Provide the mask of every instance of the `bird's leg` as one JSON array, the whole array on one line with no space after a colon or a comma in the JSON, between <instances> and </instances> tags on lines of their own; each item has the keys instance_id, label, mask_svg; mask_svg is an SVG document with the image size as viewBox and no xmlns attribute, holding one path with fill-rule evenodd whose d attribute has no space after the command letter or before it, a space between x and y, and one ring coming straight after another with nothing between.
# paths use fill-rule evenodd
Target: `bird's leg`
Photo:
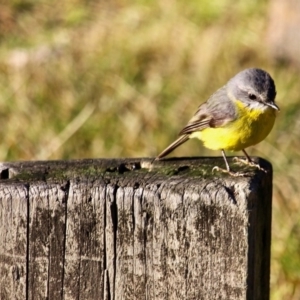
<instances>
[{"instance_id":1,"label":"bird's leg","mask_svg":"<svg viewBox=\"0 0 300 300\"><path fill-rule=\"evenodd\" d=\"M221 168L217 166L215 166L212 170L212 172L217 171L219 171L223 173L226 173L232 176L237 177L245 176L246 175L245 173L237 172L233 172L231 169L227 160L227 158L223 149L221 151L226 167L226 170Z\"/></svg>"},{"instance_id":2,"label":"bird's leg","mask_svg":"<svg viewBox=\"0 0 300 300\"><path fill-rule=\"evenodd\" d=\"M238 157L234 157L234 159L237 163L241 163L249 166L254 167L266 173L268 172L258 164L252 161L252 160L245 150L244 148L243 150L242 150L245 155L246 159L243 159Z\"/></svg>"}]
</instances>

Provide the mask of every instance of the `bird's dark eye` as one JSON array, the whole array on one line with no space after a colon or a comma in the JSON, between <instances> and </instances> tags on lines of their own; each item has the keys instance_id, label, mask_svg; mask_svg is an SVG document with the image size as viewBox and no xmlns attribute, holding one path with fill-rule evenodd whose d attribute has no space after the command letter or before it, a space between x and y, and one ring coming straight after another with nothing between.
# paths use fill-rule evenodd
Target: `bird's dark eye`
<instances>
[{"instance_id":1,"label":"bird's dark eye","mask_svg":"<svg viewBox=\"0 0 300 300\"><path fill-rule=\"evenodd\" d=\"M254 100L258 99L257 98L256 95L255 95L251 93L248 94L249 98L249 99Z\"/></svg>"}]
</instances>

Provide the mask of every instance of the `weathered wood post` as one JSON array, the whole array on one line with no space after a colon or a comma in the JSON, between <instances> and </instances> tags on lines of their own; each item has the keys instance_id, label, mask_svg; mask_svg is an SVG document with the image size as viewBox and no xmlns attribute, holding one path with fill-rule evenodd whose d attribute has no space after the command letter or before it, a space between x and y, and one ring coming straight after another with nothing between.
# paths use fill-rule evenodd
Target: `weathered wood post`
<instances>
[{"instance_id":1,"label":"weathered wood post","mask_svg":"<svg viewBox=\"0 0 300 300\"><path fill-rule=\"evenodd\" d=\"M2 163L0 167L0 299L131 299L256 299L269 299L269 290L272 172L271 167L266 161L258 160L269 173L247 168L250 176L234 178L220 174L212 174L211 170L214 164L222 165L222 159L197 158L193 159L171 159L154 163L151 168L151 159L131 159L30 162Z\"/></svg>"}]
</instances>

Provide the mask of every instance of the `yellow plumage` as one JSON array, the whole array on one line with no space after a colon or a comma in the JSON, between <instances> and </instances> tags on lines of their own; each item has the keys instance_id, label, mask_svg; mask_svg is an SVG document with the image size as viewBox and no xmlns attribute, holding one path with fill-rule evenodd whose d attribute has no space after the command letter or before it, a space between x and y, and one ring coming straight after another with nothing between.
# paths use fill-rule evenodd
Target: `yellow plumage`
<instances>
[{"instance_id":1,"label":"yellow plumage","mask_svg":"<svg viewBox=\"0 0 300 300\"><path fill-rule=\"evenodd\" d=\"M193 132L190 136L190 138L197 138L202 141L205 147L214 150L222 150L220 149L235 151L239 151L262 141L269 133L273 127L276 116L276 111L272 108L267 106L263 108L256 108L251 110L240 101L235 101L237 109L237 113L238 117L234 121L230 122L223 127L213 128L209 127L199 131Z\"/></svg>"}]
</instances>

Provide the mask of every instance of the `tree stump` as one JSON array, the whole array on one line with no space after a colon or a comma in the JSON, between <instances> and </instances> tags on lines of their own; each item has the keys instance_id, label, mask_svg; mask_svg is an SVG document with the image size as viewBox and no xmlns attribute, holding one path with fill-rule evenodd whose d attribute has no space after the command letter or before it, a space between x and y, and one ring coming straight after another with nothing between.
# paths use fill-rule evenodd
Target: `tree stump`
<instances>
[{"instance_id":1,"label":"tree stump","mask_svg":"<svg viewBox=\"0 0 300 300\"><path fill-rule=\"evenodd\" d=\"M92 159L88 160L0 163L0 200L0 299L104 299L108 300L127 299L256 299L269 299L272 174L271 164L259 158L259 163L266 169L267 173L247 167L249 176L235 178L210 171L214 165L223 166L222 158L194 158L168 159L151 164L151 159L136 159Z\"/></svg>"}]
</instances>

